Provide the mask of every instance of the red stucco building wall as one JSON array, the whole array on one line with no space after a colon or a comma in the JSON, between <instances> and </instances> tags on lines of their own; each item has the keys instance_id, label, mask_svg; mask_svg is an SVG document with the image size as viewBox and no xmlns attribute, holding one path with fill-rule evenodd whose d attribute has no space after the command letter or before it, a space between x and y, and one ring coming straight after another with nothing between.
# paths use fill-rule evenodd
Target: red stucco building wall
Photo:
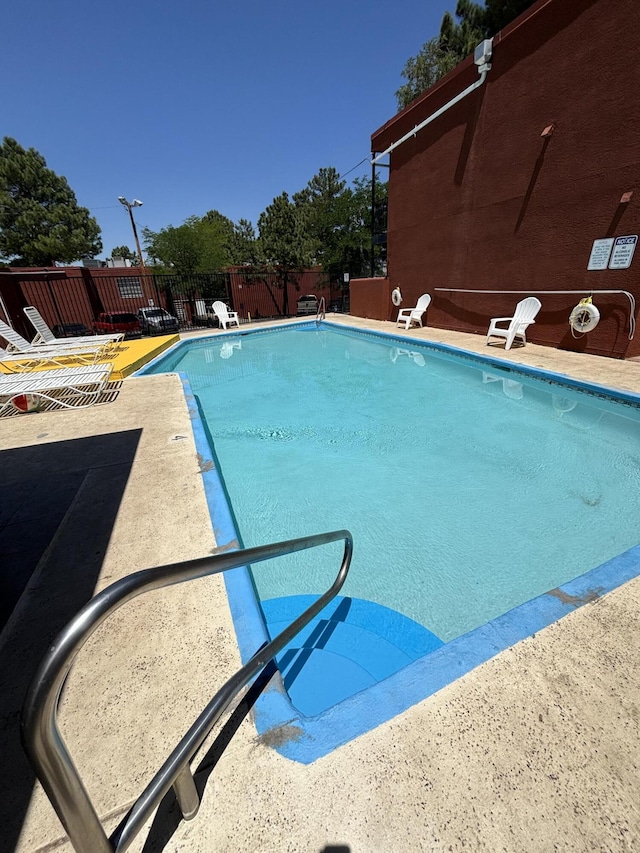
<instances>
[{"instance_id":1,"label":"red stucco building wall","mask_svg":"<svg viewBox=\"0 0 640 853\"><path fill-rule=\"evenodd\" d=\"M437 293L434 288L524 291L625 289L640 299L640 249L628 270L586 271L594 239L640 233L640 27L636 0L541 0L494 38L492 67L484 84L390 154L388 232L388 283L352 283L351 313L388 319L395 313L390 301L391 288L400 286L407 307L424 291L434 296L426 319L430 326L485 333L491 316L508 316L522 295ZM640 355L640 338L628 341L629 303L625 295L594 296L602 318L596 329L578 340L572 337L567 317L581 296L542 294L542 310L527 337L537 343L619 357ZM372 135L372 151L382 152L479 77L471 56L409 107ZM550 124L555 126L550 137L540 135Z\"/></svg>"}]
</instances>

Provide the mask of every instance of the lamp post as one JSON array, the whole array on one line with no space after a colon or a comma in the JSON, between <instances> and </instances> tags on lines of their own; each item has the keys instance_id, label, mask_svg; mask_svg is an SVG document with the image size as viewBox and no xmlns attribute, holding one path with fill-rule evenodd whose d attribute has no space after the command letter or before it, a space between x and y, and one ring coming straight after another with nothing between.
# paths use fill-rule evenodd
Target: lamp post
<instances>
[{"instance_id":1,"label":"lamp post","mask_svg":"<svg viewBox=\"0 0 640 853\"><path fill-rule=\"evenodd\" d=\"M123 206L127 208L130 218L135 241L135 242L142 270L146 270L145 264L143 258L139 241L134 217L132 212L132 208L142 206L143 202L138 199L134 199L130 202L122 196L117 199Z\"/></svg>"}]
</instances>

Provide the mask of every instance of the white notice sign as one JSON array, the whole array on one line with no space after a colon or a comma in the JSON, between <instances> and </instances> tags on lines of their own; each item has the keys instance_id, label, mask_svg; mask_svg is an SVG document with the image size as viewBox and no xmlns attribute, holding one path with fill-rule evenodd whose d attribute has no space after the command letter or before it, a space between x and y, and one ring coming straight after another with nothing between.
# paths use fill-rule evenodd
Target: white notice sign
<instances>
[{"instance_id":1,"label":"white notice sign","mask_svg":"<svg viewBox=\"0 0 640 853\"><path fill-rule=\"evenodd\" d=\"M630 266L638 239L638 235L630 235L626 236L616 237L609 265L609 269L624 269Z\"/></svg>"},{"instance_id":2,"label":"white notice sign","mask_svg":"<svg viewBox=\"0 0 640 853\"><path fill-rule=\"evenodd\" d=\"M599 270L606 269L608 264L611 251L614 242L614 238L603 238L594 240L587 268L587 270Z\"/></svg>"}]
</instances>

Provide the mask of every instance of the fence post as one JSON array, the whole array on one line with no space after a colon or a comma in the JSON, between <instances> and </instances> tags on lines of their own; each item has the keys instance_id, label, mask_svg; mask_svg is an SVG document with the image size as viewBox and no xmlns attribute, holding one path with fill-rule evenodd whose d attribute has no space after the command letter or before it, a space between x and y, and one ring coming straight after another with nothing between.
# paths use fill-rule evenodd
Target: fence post
<instances>
[{"instance_id":1,"label":"fence post","mask_svg":"<svg viewBox=\"0 0 640 853\"><path fill-rule=\"evenodd\" d=\"M80 267L81 275L85 287L85 291L95 320L100 313L104 312L104 307L100 297L98 289L92 276L89 268ZM54 298L54 305L56 313L59 317L59 313L57 305ZM60 317L58 322L62 323Z\"/></svg>"}]
</instances>

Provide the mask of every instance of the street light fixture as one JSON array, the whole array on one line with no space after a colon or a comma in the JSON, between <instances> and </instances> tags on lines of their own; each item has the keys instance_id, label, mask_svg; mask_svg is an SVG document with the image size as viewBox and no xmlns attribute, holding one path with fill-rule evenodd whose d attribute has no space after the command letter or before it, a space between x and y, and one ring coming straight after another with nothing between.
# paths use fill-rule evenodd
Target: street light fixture
<instances>
[{"instance_id":1,"label":"street light fixture","mask_svg":"<svg viewBox=\"0 0 640 853\"><path fill-rule=\"evenodd\" d=\"M132 211L132 208L142 206L143 202L138 199L134 199L130 203L125 197L119 196L118 200L123 206L127 208L130 218L135 241L141 267L144 271L145 266L139 241L135 222Z\"/></svg>"}]
</instances>

